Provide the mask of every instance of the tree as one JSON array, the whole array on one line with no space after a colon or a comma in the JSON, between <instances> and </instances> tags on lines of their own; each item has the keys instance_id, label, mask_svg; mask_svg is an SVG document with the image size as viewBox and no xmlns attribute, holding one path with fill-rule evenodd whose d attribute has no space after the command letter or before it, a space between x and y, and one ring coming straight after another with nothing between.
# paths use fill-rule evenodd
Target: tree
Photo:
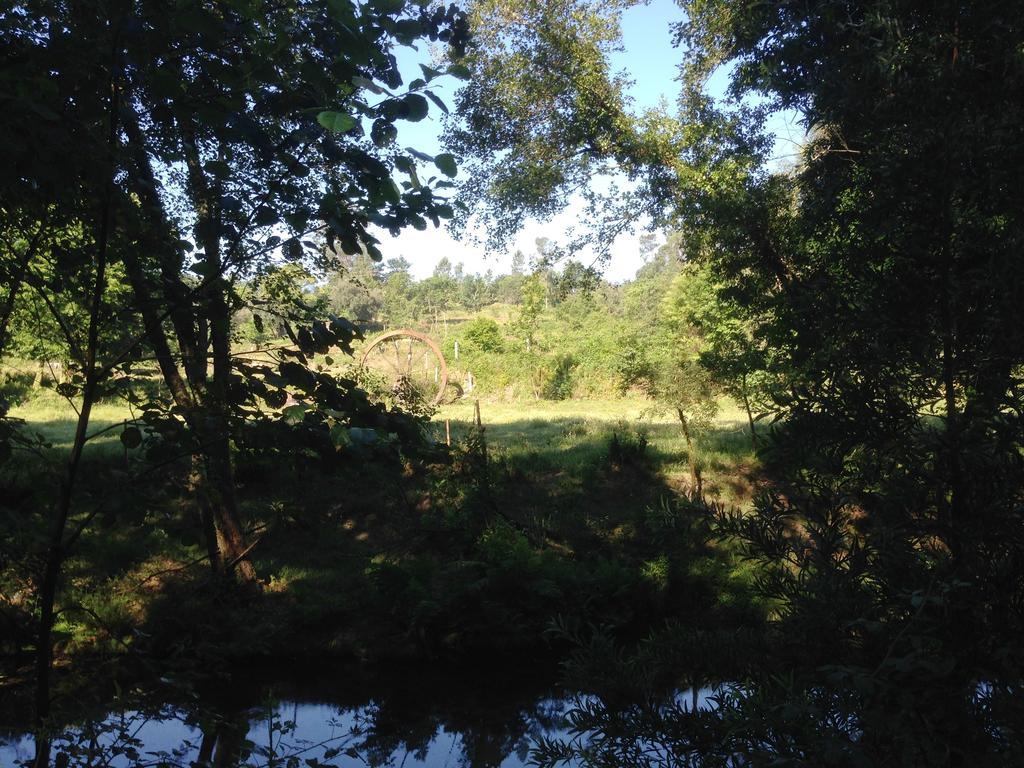
<instances>
[{"instance_id":1,"label":"tree","mask_svg":"<svg viewBox=\"0 0 1024 768\"><path fill-rule=\"evenodd\" d=\"M467 324L463 333L465 339L473 348L485 352L501 352L504 344L499 325L493 320L486 318L478 317Z\"/></svg>"},{"instance_id":2,"label":"tree","mask_svg":"<svg viewBox=\"0 0 1024 768\"><path fill-rule=\"evenodd\" d=\"M470 54L480 76L464 96L467 131L487 116L495 129L453 139L485 159L509 151L525 184L511 192L501 171L475 178L475 204L517 226L506 205L547 212L559 209L593 166L612 161L628 178L647 177L629 210L675 221L687 259L706 266L723 302L733 302L757 346L772 353L762 364L781 380L770 407L780 424L766 454L776 489L759 499L755 515L726 516L721 531L738 536L766 569L765 592L781 606L766 655L742 693L724 698L721 750L675 721L664 718L666 743L686 751L701 744L724 765L739 760L840 761L851 764L927 764L950 760L997 764L1019 756L1019 657L1012 649L1021 628L1019 564L1024 550L1018 491L1022 485L1021 280L1015 257L1024 234L1019 177L1024 159L1020 138L1024 69L1017 50L1017 6L881 2L753 4L720 0L686 4L687 18L675 31L686 52L679 117L626 117L602 53L615 37L613 26L585 31L593 6L538 9L528 3L482 6L510 13L515 49L496 31ZM773 163L765 119L777 109L798 109L809 135L798 165L784 169ZM551 86L564 107L548 118L515 98ZM704 86L715 71L729 74L727 99L711 98ZM772 675L780 668L793 671L786 685ZM517 26L543 13L545 25ZM615 765L612 753L589 756Z\"/></svg>"},{"instance_id":3,"label":"tree","mask_svg":"<svg viewBox=\"0 0 1024 768\"><path fill-rule=\"evenodd\" d=\"M534 272L522 283L520 310L515 322L516 326L525 334L527 351L531 349L534 342L539 319L546 306L548 292L540 273Z\"/></svg>"},{"instance_id":4,"label":"tree","mask_svg":"<svg viewBox=\"0 0 1024 768\"><path fill-rule=\"evenodd\" d=\"M494 280L489 271L486 276L475 274L464 275L459 285L458 302L469 311L476 312L495 301Z\"/></svg>"},{"instance_id":5,"label":"tree","mask_svg":"<svg viewBox=\"0 0 1024 768\"><path fill-rule=\"evenodd\" d=\"M500 275L493 281L492 288L495 301L506 304L519 304L522 297L522 289L526 278L523 274L513 273L512 274Z\"/></svg>"},{"instance_id":6,"label":"tree","mask_svg":"<svg viewBox=\"0 0 1024 768\"><path fill-rule=\"evenodd\" d=\"M445 140L452 152L465 158L468 172L461 183L461 196L466 208L457 225L473 220L485 222L488 246L500 251L528 218L543 220L563 209L574 193L589 201L587 217L602 233L592 241L602 253L620 231L631 225L636 208L646 209L657 217L658 209L647 205L671 178L671 137L665 134L665 116L654 110L639 120L632 118L624 91L628 76L610 71L608 56L618 43L620 14L637 3L627 0L598 4L577 0L538 3L533 0L480 0L471 5L468 19L474 34L464 62L474 75L458 96L456 118ZM589 179L616 168L631 184L613 183L603 195L590 188Z\"/></svg>"},{"instance_id":7,"label":"tree","mask_svg":"<svg viewBox=\"0 0 1024 768\"><path fill-rule=\"evenodd\" d=\"M600 285L600 275L592 266L588 266L574 259L569 259L555 279L556 289L559 299L563 300L572 295L587 297Z\"/></svg>"},{"instance_id":8,"label":"tree","mask_svg":"<svg viewBox=\"0 0 1024 768\"><path fill-rule=\"evenodd\" d=\"M718 410L717 398L720 390L707 368L700 362L705 343L683 306L689 286L681 274L674 280L659 308L655 324L629 343L628 347L636 351L636 356L627 372L627 385L639 385L659 409L671 411L678 419L684 436L693 489L698 495L702 490L702 477L696 442L699 433L709 427Z\"/></svg>"},{"instance_id":9,"label":"tree","mask_svg":"<svg viewBox=\"0 0 1024 768\"><path fill-rule=\"evenodd\" d=\"M115 59L106 69L120 91L116 162L125 173L118 189L128 222L125 228L140 246L125 251L124 265L167 387L202 453L196 456L195 484L216 530L218 563L253 579L234 499L229 443L233 369L230 348L230 319L238 299L233 276L262 269L279 249L284 259L317 258L308 235L323 227L329 245L380 257L367 227L371 222L392 230L449 213L432 189L419 183L413 158L388 150L398 119L421 120L427 108L426 78L414 83L407 93L391 94L402 82L389 51L395 39L407 42L420 35L452 34L458 16L451 10L432 15L414 8L398 30L395 9L297 3L217 13L198 5L191 13L166 13L154 6L114 8L97 13L96 27L68 18L68 37L85 46L114 47ZM387 159L408 174L404 193L392 182ZM374 122L371 136L377 149L359 141L362 119ZM139 27L127 23L133 12L155 21ZM61 59L51 64L58 73L72 64ZM315 67L302 63L309 55L324 62ZM199 283L191 285L188 272L200 275ZM383 97L372 105L366 95Z\"/></svg>"},{"instance_id":10,"label":"tree","mask_svg":"<svg viewBox=\"0 0 1024 768\"><path fill-rule=\"evenodd\" d=\"M756 325L742 306L730 299L723 284L716 281L707 265L686 262L667 287L663 302L663 314L672 327L686 330L690 336L697 339L697 361L721 391L734 397L743 407L747 417L753 449L757 451L758 441L755 422L772 409L767 379L768 351L755 337Z\"/></svg>"},{"instance_id":11,"label":"tree","mask_svg":"<svg viewBox=\"0 0 1024 768\"><path fill-rule=\"evenodd\" d=\"M430 277L420 282L417 286L417 297L422 303L426 312L432 319L432 323L435 328L442 321L447 329L447 312L455 306L457 293L457 283L450 263L447 258L442 258Z\"/></svg>"},{"instance_id":12,"label":"tree","mask_svg":"<svg viewBox=\"0 0 1024 768\"><path fill-rule=\"evenodd\" d=\"M349 318L361 323L371 322L379 316L384 303L384 293L381 283L381 279L384 269L367 255L360 254L353 257L342 258L337 271L332 273L325 289L332 312L338 315Z\"/></svg>"},{"instance_id":13,"label":"tree","mask_svg":"<svg viewBox=\"0 0 1024 768\"><path fill-rule=\"evenodd\" d=\"M418 305L418 298L416 294L416 286L409 271L410 265L407 260L401 258L388 260L385 271L383 309L385 320L393 326L413 325Z\"/></svg>"},{"instance_id":14,"label":"tree","mask_svg":"<svg viewBox=\"0 0 1024 768\"><path fill-rule=\"evenodd\" d=\"M424 228L452 215L443 193L456 171L453 157L405 153L393 147L399 121L424 119L435 97L429 84L443 73L429 67L405 88L391 49L422 39L442 40L460 51L466 29L458 9L385 2L365 4L308 2L168 5L160 1L70 4L37 0L1 17L0 36L8 55L2 98L5 167L12 171L2 188L5 231L17 228L30 247L5 250L3 269L14 277L9 296L15 295L38 233L81 227L84 242L66 260L87 276L88 313L78 429L56 510L41 585L37 717L46 717L54 599L66 550L76 537L65 533L91 405L105 382L146 345L158 362L171 402L151 402L145 413L151 433L178 436L180 448L193 456L189 487L201 516L214 570L252 583L255 577L235 498L231 441L239 423L283 404L287 387L326 407L313 420L324 430L358 398L308 369L308 357L333 345L349 348L357 329L338 318L293 329L294 350L272 370L231 356L231 317L241 305L238 280L266 273L282 260L316 265L323 243L381 258L370 225L396 232L405 225ZM99 330L109 302L104 289L115 265L124 272L143 331L110 356L102 356ZM421 182L421 163L438 173ZM137 441L138 431L126 431L126 440Z\"/></svg>"},{"instance_id":15,"label":"tree","mask_svg":"<svg viewBox=\"0 0 1024 768\"><path fill-rule=\"evenodd\" d=\"M517 249L513 255L511 263L511 273L515 275L525 274L526 259L521 250Z\"/></svg>"}]
</instances>

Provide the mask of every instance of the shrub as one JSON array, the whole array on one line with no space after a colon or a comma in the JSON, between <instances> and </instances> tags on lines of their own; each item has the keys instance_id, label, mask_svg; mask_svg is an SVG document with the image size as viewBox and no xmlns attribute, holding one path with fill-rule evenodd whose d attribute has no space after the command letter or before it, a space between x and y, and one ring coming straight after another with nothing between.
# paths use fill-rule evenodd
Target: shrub
<instances>
[{"instance_id":1,"label":"shrub","mask_svg":"<svg viewBox=\"0 0 1024 768\"><path fill-rule=\"evenodd\" d=\"M554 358L552 367L545 367L545 375L541 395L544 399L555 400L564 400L573 396L573 371L577 363L571 354L561 354Z\"/></svg>"},{"instance_id":2,"label":"shrub","mask_svg":"<svg viewBox=\"0 0 1024 768\"><path fill-rule=\"evenodd\" d=\"M476 349L485 352L502 352L504 344L499 325L493 319L478 317L467 324L464 333L464 337L469 344Z\"/></svg>"}]
</instances>

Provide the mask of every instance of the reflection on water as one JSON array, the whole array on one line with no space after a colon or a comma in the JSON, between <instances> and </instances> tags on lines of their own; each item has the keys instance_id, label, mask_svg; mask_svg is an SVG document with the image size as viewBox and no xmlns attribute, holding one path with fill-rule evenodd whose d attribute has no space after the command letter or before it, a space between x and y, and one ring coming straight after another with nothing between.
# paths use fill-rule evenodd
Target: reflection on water
<instances>
[{"instance_id":1,"label":"reflection on water","mask_svg":"<svg viewBox=\"0 0 1024 768\"><path fill-rule=\"evenodd\" d=\"M229 680L209 691L152 691L135 696L131 702L107 702L92 715L83 714L42 747L49 749L49 765L67 768L106 766L113 768L181 768L250 766L256 768L380 767L513 768L529 764L530 751L538 737L557 738L566 734L565 716L579 699L551 686L552 672L509 668L484 672L462 669L405 674L400 669L359 681L354 677L325 671L298 673L289 681ZM32 765L37 747L32 737L16 730L0 731L0 767ZM680 693L678 702L711 709L707 688L696 696L690 691Z\"/></svg>"},{"instance_id":2,"label":"reflection on water","mask_svg":"<svg viewBox=\"0 0 1024 768\"><path fill-rule=\"evenodd\" d=\"M52 743L51 752L53 765L130 767L143 765L190 766L367 766L386 768L402 766L509 768L526 765L533 736L557 734L565 703L559 699L537 701L533 711L502 725L484 720L459 722L398 722L389 719L376 704L352 710L325 703L282 701L264 707L205 717L205 722L185 710L167 709L157 713L133 710L111 713L100 722L85 723ZM0 766L31 764L36 749L32 737L22 736L0 744Z\"/></svg>"},{"instance_id":3,"label":"reflection on water","mask_svg":"<svg viewBox=\"0 0 1024 768\"><path fill-rule=\"evenodd\" d=\"M570 700L552 684L557 672L548 665L510 664L482 665L395 667L379 670L310 668L289 670L286 678L278 669L262 675L253 669L198 688L153 685L127 699L101 701L67 714L71 721L49 744L50 765L71 767L104 765L118 768L141 766L273 766L279 768L330 766L458 766L486 768L524 766L535 737L558 735ZM36 746L25 723L0 730L0 767L15 766L32 762ZM16 714L0 713L0 723L18 718Z\"/></svg>"}]
</instances>

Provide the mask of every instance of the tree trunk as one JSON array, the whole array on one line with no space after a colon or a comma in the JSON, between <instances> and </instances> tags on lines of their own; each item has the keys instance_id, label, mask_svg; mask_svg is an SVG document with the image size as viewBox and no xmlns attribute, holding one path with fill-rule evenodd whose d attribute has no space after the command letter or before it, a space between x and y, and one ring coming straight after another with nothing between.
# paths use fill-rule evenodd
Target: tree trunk
<instances>
[{"instance_id":1,"label":"tree trunk","mask_svg":"<svg viewBox=\"0 0 1024 768\"><path fill-rule=\"evenodd\" d=\"M92 407L96 396L98 380L97 356L99 341L99 326L105 288L109 238L112 216L113 178L116 166L118 95L115 73L112 69L110 79L110 100L108 146L110 169L99 211L96 244L96 265L91 297L84 365L85 379L82 400L71 450L51 523L39 593L40 614L36 645L35 725L41 729L50 715L53 636L56 596L65 554L65 531L70 513L73 492L87 436ZM49 763L50 741L46 738L37 738L35 761L36 768L43 768Z\"/></svg>"},{"instance_id":2,"label":"tree trunk","mask_svg":"<svg viewBox=\"0 0 1024 768\"><path fill-rule=\"evenodd\" d=\"M753 451L756 453L759 446L758 438L755 427L755 423L749 401L747 385L747 377L744 373L741 380L741 393L743 403L748 420Z\"/></svg>"},{"instance_id":3,"label":"tree trunk","mask_svg":"<svg viewBox=\"0 0 1024 768\"><path fill-rule=\"evenodd\" d=\"M201 400L199 419L203 421L201 444L206 463L206 494L216 526L222 562L227 572L236 571L242 582L255 583L256 575L253 566L246 558L248 550L238 512L230 447L228 418L229 386L231 374L230 329L231 314L225 293L227 289L222 275L224 268L221 251L218 195L210 187L204 172L194 135L186 135L185 156L189 179L189 191L198 215L197 234L202 247L209 281L204 289L207 325L212 351L213 375Z\"/></svg>"},{"instance_id":4,"label":"tree trunk","mask_svg":"<svg viewBox=\"0 0 1024 768\"><path fill-rule=\"evenodd\" d=\"M202 457L193 455L188 485L189 494L196 500L196 507L200 526L207 548L208 557L213 575L218 576L223 574L223 563L220 555L221 551L212 510L204 491L205 484L203 480L204 471Z\"/></svg>"},{"instance_id":5,"label":"tree trunk","mask_svg":"<svg viewBox=\"0 0 1024 768\"><path fill-rule=\"evenodd\" d=\"M698 494L702 493L702 477L697 465L694 450L694 445L689 427L688 420L685 413L682 408L677 408L677 414L681 424L687 448L689 464L693 489Z\"/></svg>"},{"instance_id":6,"label":"tree trunk","mask_svg":"<svg viewBox=\"0 0 1024 768\"><path fill-rule=\"evenodd\" d=\"M206 460L206 470L203 489L215 527L222 566L226 573L235 572L243 582L254 583L256 579L255 571L247 556L247 548L244 534L240 521L234 489L233 469L231 464L229 439L225 425L217 424L204 442L204 456Z\"/></svg>"},{"instance_id":7,"label":"tree trunk","mask_svg":"<svg viewBox=\"0 0 1024 768\"><path fill-rule=\"evenodd\" d=\"M37 637L35 711L37 726L41 726L50 714L50 683L52 660L52 632L55 615L55 600L63 562L66 554L64 537L71 506L73 494L97 388L96 356L98 343L98 324L105 281L106 255L106 239L110 212L105 210L92 301L83 397L71 451L50 528L44 566L39 593L40 615Z\"/></svg>"}]
</instances>

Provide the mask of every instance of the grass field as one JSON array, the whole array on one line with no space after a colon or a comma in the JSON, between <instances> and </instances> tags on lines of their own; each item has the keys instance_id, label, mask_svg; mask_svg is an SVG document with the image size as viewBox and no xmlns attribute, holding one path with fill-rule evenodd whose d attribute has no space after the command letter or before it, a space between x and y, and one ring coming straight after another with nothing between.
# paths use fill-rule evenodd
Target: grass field
<instances>
[{"instance_id":1,"label":"grass field","mask_svg":"<svg viewBox=\"0 0 1024 768\"><path fill-rule=\"evenodd\" d=\"M48 389L27 402L11 409L10 416L23 420L29 432L39 435L57 451L70 449L77 424L78 413L72 405ZM86 447L86 455L93 455L124 450L119 438L120 430L115 427L133 418L131 411L124 404L107 402L94 405L91 415L89 430L90 439Z\"/></svg>"},{"instance_id":2,"label":"grass field","mask_svg":"<svg viewBox=\"0 0 1024 768\"><path fill-rule=\"evenodd\" d=\"M465 400L441 409L428 428L440 443L448 421L455 445L451 451L425 451L421 461L344 462L321 474L299 462L264 465L240 455L236 480L242 517L262 533L252 561L266 588L257 608L223 620L221 603L196 601L206 572L191 504L180 494L180 477L169 470L132 483L122 464L121 424L132 415L124 405L104 402L95 408L79 491L73 518L81 521L101 498L105 513L86 529L66 565L68 601L92 611L64 614L58 626L63 654L122 653L120 638L138 629L155 653L185 653L226 644L228 653L293 653L296 647L360 656L445 652L458 648L533 647L554 616L575 611L580 621L626 627L638 637L670 615L729 623L758 610L751 596L749 567L728 545L685 534L696 519L678 497L689 485L688 457L679 424L651 412L646 400L628 399L504 402L485 400L479 404L487 449L481 464L475 443L463 442L473 423L474 401ZM758 471L741 412L725 403L717 420L700 438L698 454L707 494L729 504L748 504ZM11 413L53 445L44 455L58 468L75 432L76 411L50 389L24 399ZM43 531L49 486L37 484L37 457L26 453L6 470L10 487L39 496L26 523ZM222 621L239 631L211 644L208 633Z\"/></svg>"},{"instance_id":3,"label":"grass field","mask_svg":"<svg viewBox=\"0 0 1024 768\"><path fill-rule=\"evenodd\" d=\"M490 448L523 472L559 473L568 483L606 451L613 434L625 439L645 440L657 468L671 486L682 487L689 474L685 442L678 423L671 415L652 413L650 402L638 397L617 399L507 402L482 400L480 404L482 421ZM751 493L751 477L756 465L745 419L740 409L726 400L713 426L698 439L697 458L705 477L707 491L728 503L746 503ZM11 415L24 420L29 430L39 434L58 451L70 447L78 414L70 404L51 390L43 390L31 399L12 409ZM98 435L87 444L87 456L122 450L116 426L133 415L122 403L101 403L94 407L89 433ZM474 419L474 401L468 398L442 408L432 420L431 431L437 442L445 440L445 421L449 422L453 441L465 436Z\"/></svg>"},{"instance_id":4,"label":"grass field","mask_svg":"<svg viewBox=\"0 0 1024 768\"><path fill-rule=\"evenodd\" d=\"M632 441L644 437L657 469L671 486L682 487L690 475L685 442L678 420L668 414L652 413L650 402L641 398L510 402L480 401L481 419L490 447L503 454L525 472L558 470L570 476L592 465L599 454L607 451L613 433ZM704 474L708 492L728 503L743 504L749 500L756 462L745 417L740 409L730 401L724 401L714 425L698 438L697 461ZM453 441L466 433L474 419L474 402L468 398L443 408L432 421L435 439L444 440L444 421L450 421Z\"/></svg>"}]
</instances>

